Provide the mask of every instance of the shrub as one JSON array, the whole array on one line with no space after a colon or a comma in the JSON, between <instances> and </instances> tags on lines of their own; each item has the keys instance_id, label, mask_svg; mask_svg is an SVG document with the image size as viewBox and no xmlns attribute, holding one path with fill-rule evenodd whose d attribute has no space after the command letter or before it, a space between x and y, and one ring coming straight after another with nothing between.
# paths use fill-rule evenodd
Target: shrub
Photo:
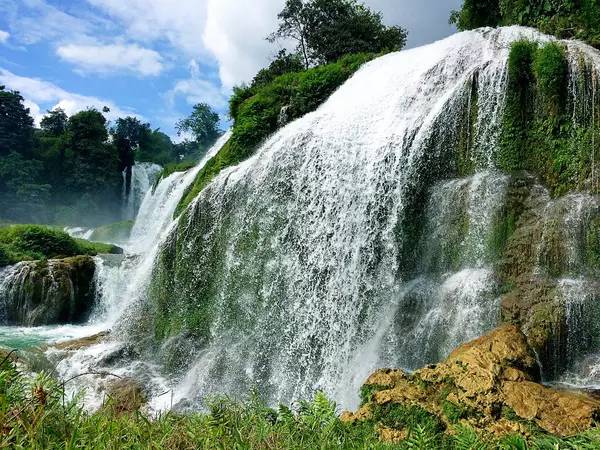
<instances>
[{"instance_id":1,"label":"shrub","mask_svg":"<svg viewBox=\"0 0 600 450\"><path fill-rule=\"evenodd\" d=\"M231 138L216 156L209 160L197 176L194 183L183 197L176 211L176 215L180 214L204 188L222 169L239 163L253 154L258 146L281 125L278 120L283 106L289 106L288 120L296 119L314 110L322 103L366 62L378 55L371 54L353 54L343 57L335 63L317 67L301 72L282 74L269 83L235 89L230 102L230 114L234 121Z\"/></svg>"},{"instance_id":2,"label":"shrub","mask_svg":"<svg viewBox=\"0 0 600 450\"><path fill-rule=\"evenodd\" d=\"M67 234L59 230L47 227L35 225L13 225L0 228L0 266L12 264L23 261L70 257L80 255L96 255L102 253L119 253L120 249L112 245L92 243L84 240L74 239Z\"/></svg>"}]
</instances>

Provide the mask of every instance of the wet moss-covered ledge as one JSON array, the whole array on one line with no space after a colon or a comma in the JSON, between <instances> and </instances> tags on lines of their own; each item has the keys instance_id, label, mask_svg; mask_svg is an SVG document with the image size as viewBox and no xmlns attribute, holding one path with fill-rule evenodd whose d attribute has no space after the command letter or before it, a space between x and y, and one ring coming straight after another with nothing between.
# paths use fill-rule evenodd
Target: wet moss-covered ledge
<instances>
[{"instance_id":1,"label":"wet moss-covered ledge","mask_svg":"<svg viewBox=\"0 0 600 450\"><path fill-rule=\"evenodd\" d=\"M73 238L61 230L55 228L38 225L9 225L0 227L0 268L20 262L63 258L81 255L94 256L100 254L122 254L123 250L115 245L90 242L82 239Z\"/></svg>"}]
</instances>

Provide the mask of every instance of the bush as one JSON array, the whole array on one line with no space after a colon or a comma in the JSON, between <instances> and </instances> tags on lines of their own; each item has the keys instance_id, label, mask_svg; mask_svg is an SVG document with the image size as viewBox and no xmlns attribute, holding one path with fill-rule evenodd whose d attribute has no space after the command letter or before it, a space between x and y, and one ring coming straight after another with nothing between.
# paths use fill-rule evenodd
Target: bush
<instances>
[{"instance_id":1,"label":"bush","mask_svg":"<svg viewBox=\"0 0 600 450\"><path fill-rule=\"evenodd\" d=\"M252 87L237 87L230 101L230 114L234 121L231 138L214 158L210 159L199 173L194 183L184 196L177 208L176 215L180 214L204 188L222 169L239 163L253 154L258 146L281 125L278 120L283 107L288 106L288 120L294 120L314 110L365 63L377 56L373 54L354 54L343 57L335 63L317 67L301 72L282 74L269 83L256 85Z\"/></svg>"},{"instance_id":2,"label":"bush","mask_svg":"<svg viewBox=\"0 0 600 450\"><path fill-rule=\"evenodd\" d=\"M594 46L600 46L600 3L596 0L465 0L460 11L454 11L451 16L450 21L456 24L459 30L465 30L488 26L522 25L534 27L545 33L554 35L561 38L573 38L582 40Z\"/></svg>"},{"instance_id":3,"label":"bush","mask_svg":"<svg viewBox=\"0 0 600 450\"><path fill-rule=\"evenodd\" d=\"M98 244L70 237L68 234L56 229L35 225L12 225L0 228L0 266L8 265L23 261L39 260L57 258L62 258L80 255L95 255L103 253L120 253L120 249L114 246L106 244Z\"/></svg>"}]
</instances>

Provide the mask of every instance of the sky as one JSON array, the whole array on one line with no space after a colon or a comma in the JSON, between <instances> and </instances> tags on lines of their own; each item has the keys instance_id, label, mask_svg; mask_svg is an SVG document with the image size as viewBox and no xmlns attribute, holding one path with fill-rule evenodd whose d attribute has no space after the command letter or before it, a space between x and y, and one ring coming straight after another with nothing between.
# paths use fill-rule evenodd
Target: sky
<instances>
[{"instance_id":1,"label":"sky","mask_svg":"<svg viewBox=\"0 0 600 450\"><path fill-rule=\"evenodd\" d=\"M135 116L177 139L173 125L190 113L193 105L205 101L218 111L226 122L227 102L233 86L250 80L260 68L264 67L285 43L270 44L264 38L277 27L277 15L286 0L0 0L0 85L21 92L37 123L47 110L60 106L70 115L89 107L109 107L108 119L112 121L119 117ZM423 45L449 35L456 31L447 23L450 11L459 7L461 0L365 0L367 6L382 12L385 23L402 25L409 30L408 47Z\"/></svg>"}]
</instances>

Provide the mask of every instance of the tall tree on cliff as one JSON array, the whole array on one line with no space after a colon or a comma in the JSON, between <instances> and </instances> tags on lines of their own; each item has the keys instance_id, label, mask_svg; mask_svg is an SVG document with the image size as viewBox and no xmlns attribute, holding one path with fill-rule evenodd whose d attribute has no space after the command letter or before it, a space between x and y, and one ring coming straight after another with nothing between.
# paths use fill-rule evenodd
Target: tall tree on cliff
<instances>
[{"instance_id":1,"label":"tall tree on cliff","mask_svg":"<svg viewBox=\"0 0 600 450\"><path fill-rule=\"evenodd\" d=\"M376 53L387 51L398 51L406 45L407 31L401 27L384 25L381 13L375 12L355 0L310 0L305 2L301 0L287 0L284 8L278 16L280 22L277 30L266 39L272 42L279 39L297 41L297 51L302 56L306 69L312 64L324 64L334 62L346 54L363 52Z\"/></svg>"},{"instance_id":2,"label":"tall tree on cliff","mask_svg":"<svg viewBox=\"0 0 600 450\"><path fill-rule=\"evenodd\" d=\"M135 158L136 152L140 147L144 147L150 140L152 132L149 124L143 123L138 119L133 117L128 117L124 118L119 118L116 122L115 126L112 130L112 135L118 152L120 164L120 170L125 172L125 194L127 198L131 192L132 173L132 169L135 164Z\"/></svg>"},{"instance_id":3,"label":"tall tree on cliff","mask_svg":"<svg viewBox=\"0 0 600 450\"><path fill-rule=\"evenodd\" d=\"M34 122L30 114L30 110L24 106L24 98L16 91L7 91L4 86L0 85L0 157L4 157L13 151L23 156L30 154L33 146L34 130L33 126Z\"/></svg>"}]
</instances>

